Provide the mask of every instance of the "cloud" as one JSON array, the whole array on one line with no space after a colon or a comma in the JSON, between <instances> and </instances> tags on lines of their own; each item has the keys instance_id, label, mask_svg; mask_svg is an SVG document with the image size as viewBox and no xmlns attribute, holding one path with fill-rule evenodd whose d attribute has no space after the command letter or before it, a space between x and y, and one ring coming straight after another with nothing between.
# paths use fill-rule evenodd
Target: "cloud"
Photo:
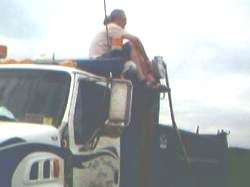
<instances>
[{"instance_id":1,"label":"cloud","mask_svg":"<svg viewBox=\"0 0 250 187\"><path fill-rule=\"evenodd\" d=\"M217 53L218 54L214 60L215 63L218 63L214 65L214 73L235 73L248 74L249 76L250 64L250 55L249 53L250 47L248 48L241 49L239 48L235 48L237 49L231 48L229 49L225 48L218 50ZM212 66L210 66L210 69L207 65L205 68L207 68L210 70L212 70Z\"/></svg>"},{"instance_id":2,"label":"cloud","mask_svg":"<svg viewBox=\"0 0 250 187\"><path fill-rule=\"evenodd\" d=\"M250 134L249 130L250 120L249 113L250 115L250 103L249 98L250 92L250 88L249 84L250 78L247 74L237 73L226 73L220 76L207 77L201 76L193 77L193 79L175 79L169 83L172 89L172 98L176 121L179 128L194 131L199 125L201 133L215 133L219 130L223 129L231 132L228 138L230 146L246 147L250 148L248 141ZM163 110L161 114L162 122L170 123L170 116L168 112L167 100L162 102Z\"/></svg>"},{"instance_id":3,"label":"cloud","mask_svg":"<svg viewBox=\"0 0 250 187\"><path fill-rule=\"evenodd\" d=\"M169 67L169 72L172 78L177 79L204 79L202 78L212 79L215 77L225 76L228 74L241 74L249 77L250 63L250 45L250 41L239 42L238 45L234 45L232 46L216 40L211 38L211 40L194 38L194 41L188 43L181 49L180 56L176 57L172 57L166 61Z\"/></svg>"},{"instance_id":4,"label":"cloud","mask_svg":"<svg viewBox=\"0 0 250 187\"><path fill-rule=\"evenodd\" d=\"M228 137L229 145L232 146L236 146L240 147L241 146L250 148L249 143L245 140L248 140L250 136L249 127L250 123L250 119L249 115L250 109L248 110L234 108L233 104L230 108L224 108L219 106L215 106L203 105L203 103L198 101L197 102L191 101L182 101L181 103L177 102L174 106L175 116L176 122L179 128L186 129L190 131L194 132L199 125L200 133L205 134L214 134L219 130L223 130L231 133Z\"/></svg>"},{"instance_id":5,"label":"cloud","mask_svg":"<svg viewBox=\"0 0 250 187\"><path fill-rule=\"evenodd\" d=\"M37 29L36 25L27 14L25 10L18 0L1 0L1 6L0 10L1 14L0 21L0 35L7 37L19 39L22 38L31 38L36 36L38 32L38 27Z\"/></svg>"},{"instance_id":6,"label":"cloud","mask_svg":"<svg viewBox=\"0 0 250 187\"><path fill-rule=\"evenodd\" d=\"M248 140L250 136L249 128L250 124L250 119L249 114L250 110L240 109L234 108L233 104L230 108L224 108L219 106L215 106L203 105L203 103L198 101L183 101L179 102L174 96L174 106L175 120L179 129L187 130L192 132L196 132L197 127L199 126L199 132L202 134L214 134L219 131L223 130L228 133L228 142L230 147L241 147L250 148ZM170 115L167 107L167 103L163 101L163 105L165 109L161 114L160 120L164 124L171 125Z\"/></svg>"}]
</instances>

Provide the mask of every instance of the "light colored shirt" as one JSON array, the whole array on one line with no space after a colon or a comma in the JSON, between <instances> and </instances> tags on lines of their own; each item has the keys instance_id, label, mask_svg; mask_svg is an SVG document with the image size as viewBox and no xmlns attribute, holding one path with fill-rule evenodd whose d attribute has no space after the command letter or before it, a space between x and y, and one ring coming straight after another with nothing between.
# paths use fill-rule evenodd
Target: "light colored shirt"
<instances>
[{"instance_id":1,"label":"light colored shirt","mask_svg":"<svg viewBox=\"0 0 250 187\"><path fill-rule=\"evenodd\" d=\"M96 34L96 35L92 41L92 42L89 49L89 57L94 57L94 58L104 54L105 53L109 51L111 46L108 45L111 44L112 40L112 38L117 37L122 37L126 32L123 28L118 25L114 23L110 23L107 25L108 29L108 36L107 35L106 28L105 28ZM109 44L108 42L109 39ZM107 39L108 38L108 41Z\"/></svg>"}]
</instances>

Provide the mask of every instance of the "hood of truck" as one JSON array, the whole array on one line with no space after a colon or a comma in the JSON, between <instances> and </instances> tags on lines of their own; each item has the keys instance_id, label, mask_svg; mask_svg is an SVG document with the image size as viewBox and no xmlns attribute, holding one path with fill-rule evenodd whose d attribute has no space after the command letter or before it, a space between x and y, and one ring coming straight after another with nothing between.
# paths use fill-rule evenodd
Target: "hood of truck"
<instances>
[{"instance_id":1,"label":"hood of truck","mask_svg":"<svg viewBox=\"0 0 250 187\"><path fill-rule=\"evenodd\" d=\"M14 122L6 122L0 121L0 145L6 142L7 141L11 143L12 140L17 140L35 143L43 143L47 144L60 146L60 138L58 129L52 126L39 124L24 123Z\"/></svg>"}]
</instances>

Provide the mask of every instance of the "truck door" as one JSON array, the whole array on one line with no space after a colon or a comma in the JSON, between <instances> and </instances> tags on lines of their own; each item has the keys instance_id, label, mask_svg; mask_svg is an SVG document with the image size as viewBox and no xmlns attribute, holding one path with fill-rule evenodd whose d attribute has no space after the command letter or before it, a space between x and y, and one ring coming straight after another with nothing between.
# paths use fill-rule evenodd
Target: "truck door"
<instances>
[{"instance_id":1,"label":"truck door","mask_svg":"<svg viewBox=\"0 0 250 187\"><path fill-rule=\"evenodd\" d=\"M84 186L88 187L95 186L105 187L118 186L119 182L119 158L114 150L107 147L96 148L98 141L98 135L102 128L107 118L109 105L110 93L110 89L106 82L98 80L91 80L79 76L75 86L75 94L73 97L73 101L69 119L69 140L70 148L73 154L73 163L71 185L69 186L77 187Z\"/></svg>"}]
</instances>

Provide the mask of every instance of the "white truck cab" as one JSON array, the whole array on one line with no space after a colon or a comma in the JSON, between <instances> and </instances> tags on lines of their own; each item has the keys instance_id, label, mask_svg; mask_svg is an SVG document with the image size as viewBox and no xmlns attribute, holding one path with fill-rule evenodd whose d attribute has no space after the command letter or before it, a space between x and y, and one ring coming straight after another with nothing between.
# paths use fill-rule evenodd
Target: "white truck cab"
<instances>
[{"instance_id":1,"label":"white truck cab","mask_svg":"<svg viewBox=\"0 0 250 187\"><path fill-rule=\"evenodd\" d=\"M68 186L77 187L84 186L88 187L99 186L107 187L112 186L119 186L120 167L119 158L119 132L129 123L131 102L132 87L130 81L125 80L100 77L79 69L56 65L40 64L0 64L0 160L1 170L5 170L5 166L8 168L4 175L0 176L0 182L6 186L30 187L37 186L41 187ZM108 129L113 132L112 137L104 133Z\"/></svg>"}]
</instances>

